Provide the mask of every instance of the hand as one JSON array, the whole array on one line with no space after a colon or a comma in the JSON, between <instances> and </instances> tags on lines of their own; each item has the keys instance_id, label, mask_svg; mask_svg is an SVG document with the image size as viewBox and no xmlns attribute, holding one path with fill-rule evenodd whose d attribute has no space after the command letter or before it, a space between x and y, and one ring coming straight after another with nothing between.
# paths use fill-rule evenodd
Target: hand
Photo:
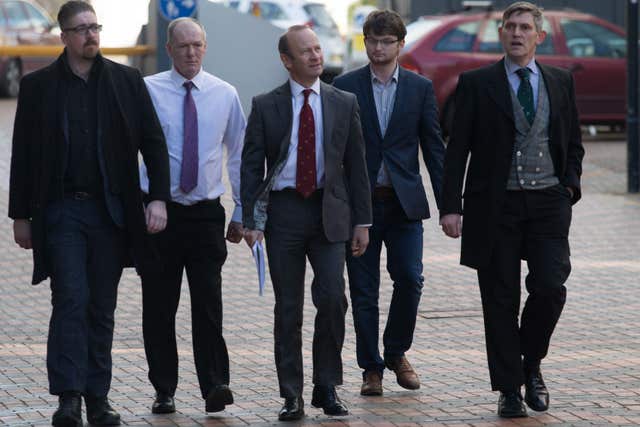
<instances>
[{"instance_id":1,"label":"hand","mask_svg":"<svg viewBox=\"0 0 640 427\"><path fill-rule=\"evenodd\" d=\"M263 238L264 238L264 234L262 231L258 230L254 230L244 229L244 238L247 244L250 248L252 248L256 241L261 242L262 242Z\"/></svg>"},{"instance_id":2,"label":"hand","mask_svg":"<svg viewBox=\"0 0 640 427\"><path fill-rule=\"evenodd\" d=\"M26 219L16 219L13 224L14 238L15 242L23 249L32 249L31 230L31 225L30 220Z\"/></svg>"},{"instance_id":3,"label":"hand","mask_svg":"<svg viewBox=\"0 0 640 427\"><path fill-rule=\"evenodd\" d=\"M353 237L351 242L351 246L352 256L357 257L361 256L365 251L368 245L369 241L369 232L368 227L356 226L354 228Z\"/></svg>"},{"instance_id":4,"label":"hand","mask_svg":"<svg viewBox=\"0 0 640 427\"><path fill-rule=\"evenodd\" d=\"M444 233L448 236L452 238L456 238L460 237L462 229L462 215L453 213L455 214L446 214L440 218L440 224Z\"/></svg>"},{"instance_id":5,"label":"hand","mask_svg":"<svg viewBox=\"0 0 640 427\"><path fill-rule=\"evenodd\" d=\"M238 243L242 240L244 233L244 229L241 222L231 221L228 226L226 237L226 241L227 240L232 243Z\"/></svg>"},{"instance_id":6,"label":"hand","mask_svg":"<svg viewBox=\"0 0 640 427\"><path fill-rule=\"evenodd\" d=\"M167 216L166 205L164 201L158 200L154 200L147 205L145 209L145 215L147 230L150 234L154 234L160 232L166 228L167 222Z\"/></svg>"},{"instance_id":7,"label":"hand","mask_svg":"<svg viewBox=\"0 0 640 427\"><path fill-rule=\"evenodd\" d=\"M572 200L574 196L574 191L572 187L566 186L566 188L570 194L571 198Z\"/></svg>"}]
</instances>

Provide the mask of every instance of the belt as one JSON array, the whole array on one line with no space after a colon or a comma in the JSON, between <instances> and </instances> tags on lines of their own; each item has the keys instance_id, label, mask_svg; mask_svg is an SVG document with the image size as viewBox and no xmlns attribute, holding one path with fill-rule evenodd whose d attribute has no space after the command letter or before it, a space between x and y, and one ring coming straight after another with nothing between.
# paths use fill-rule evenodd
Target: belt
<instances>
[{"instance_id":1,"label":"belt","mask_svg":"<svg viewBox=\"0 0 640 427\"><path fill-rule=\"evenodd\" d=\"M92 194L87 192L81 191L74 191L70 192L66 192L65 195L66 198L70 198L76 200L90 200L95 198L96 197Z\"/></svg>"},{"instance_id":2,"label":"belt","mask_svg":"<svg viewBox=\"0 0 640 427\"><path fill-rule=\"evenodd\" d=\"M374 188L373 193L373 199L380 200L389 200L396 197L395 190L391 187L383 186L379 186Z\"/></svg>"}]
</instances>

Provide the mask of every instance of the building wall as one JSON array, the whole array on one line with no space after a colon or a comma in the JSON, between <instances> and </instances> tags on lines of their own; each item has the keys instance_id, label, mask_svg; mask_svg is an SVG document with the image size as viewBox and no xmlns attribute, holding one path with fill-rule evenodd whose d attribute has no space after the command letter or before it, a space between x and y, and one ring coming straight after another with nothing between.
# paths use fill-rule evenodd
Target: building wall
<instances>
[{"instance_id":1,"label":"building wall","mask_svg":"<svg viewBox=\"0 0 640 427\"><path fill-rule=\"evenodd\" d=\"M569 8L596 15L620 26L625 26L625 22L626 0L534 0L533 2L539 6L548 9L556 9ZM462 0L412 0L410 8L409 20L413 20L423 15L434 14L458 10L462 9ZM513 0L493 0L494 8L499 10L514 2Z\"/></svg>"}]
</instances>

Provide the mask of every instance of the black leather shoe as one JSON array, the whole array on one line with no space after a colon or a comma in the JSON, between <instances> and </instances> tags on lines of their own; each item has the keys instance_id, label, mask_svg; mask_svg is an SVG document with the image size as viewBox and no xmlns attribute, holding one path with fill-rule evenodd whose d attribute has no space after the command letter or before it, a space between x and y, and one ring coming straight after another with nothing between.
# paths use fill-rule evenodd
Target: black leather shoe
<instances>
[{"instance_id":1,"label":"black leather shoe","mask_svg":"<svg viewBox=\"0 0 640 427\"><path fill-rule=\"evenodd\" d=\"M510 391L502 392L501 390L498 405L498 416L505 418L510 418L527 417L527 414L520 391Z\"/></svg>"},{"instance_id":2,"label":"black leather shoe","mask_svg":"<svg viewBox=\"0 0 640 427\"><path fill-rule=\"evenodd\" d=\"M87 420L89 424L106 426L115 425L120 425L120 416L111 406L106 396L102 397L97 397L85 396L85 402L87 413Z\"/></svg>"},{"instance_id":3,"label":"black leather shoe","mask_svg":"<svg viewBox=\"0 0 640 427\"><path fill-rule=\"evenodd\" d=\"M233 404L234 401L232 393L228 386L224 384L220 384L222 385L217 385L210 389L207 395L205 408L206 412L219 412L224 410L226 405Z\"/></svg>"},{"instance_id":4,"label":"black leather shoe","mask_svg":"<svg viewBox=\"0 0 640 427\"><path fill-rule=\"evenodd\" d=\"M285 398L285 402L278 415L278 419L281 421L292 421L299 420L304 417L304 402L302 397L291 397L289 398Z\"/></svg>"},{"instance_id":5,"label":"black leather shoe","mask_svg":"<svg viewBox=\"0 0 640 427\"><path fill-rule=\"evenodd\" d=\"M325 414L337 416L344 416L349 414L348 409L344 403L338 397L334 386L325 386L315 385L313 389L311 405L317 408L322 408Z\"/></svg>"},{"instance_id":6,"label":"black leather shoe","mask_svg":"<svg viewBox=\"0 0 640 427\"><path fill-rule=\"evenodd\" d=\"M546 411L549 406L549 394L542 377L540 370L536 368L536 370L525 373L525 401L529 408L535 411Z\"/></svg>"},{"instance_id":7,"label":"black leather shoe","mask_svg":"<svg viewBox=\"0 0 640 427\"><path fill-rule=\"evenodd\" d=\"M174 397L168 393L162 392L157 392L155 399L152 406L152 413L157 414L166 414L175 412L175 406Z\"/></svg>"},{"instance_id":8,"label":"black leather shoe","mask_svg":"<svg viewBox=\"0 0 640 427\"><path fill-rule=\"evenodd\" d=\"M63 392L59 397L59 404L58 408L54 413L52 417L52 425L59 427L82 427L81 404L80 392Z\"/></svg>"}]
</instances>

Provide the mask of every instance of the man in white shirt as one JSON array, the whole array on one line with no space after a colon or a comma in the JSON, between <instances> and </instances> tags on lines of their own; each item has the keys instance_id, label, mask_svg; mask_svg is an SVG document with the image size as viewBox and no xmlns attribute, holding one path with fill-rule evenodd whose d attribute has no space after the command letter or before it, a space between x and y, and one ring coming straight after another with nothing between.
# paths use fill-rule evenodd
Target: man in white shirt
<instances>
[{"instance_id":1,"label":"man in white shirt","mask_svg":"<svg viewBox=\"0 0 640 427\"><path fill-rule=\"evenodd\" d=\"M202 396L206 401L206 412L219 412L234 401L229 386L229 360L222 329L221 269L227 255L224 232L225 212L219 198L225 190L222 180L223 144L227 151L227 167L235 206L226 236L230 242L238 243L243 235L239 187L240 159L246 122L235 88L203 70L201 65L206 49L206 32L200 23L190 18L178 18L168 25L167 50L173 62L173 68L145 79L165 135L169 152L171 183L171 201L167 204L168 224L165 231L154 236L154 242L163 262L155 275L142 275L143 299L143 332L150 379L157 393L152 408L153 413L175 413L174 395L178 379L178 362L175 334L175 317L179 301L183 270L186 270L191 299L193 346L196 369ZM146 171L143 165L140 174L143 193L147 191Z\"/></svg>"},{"instance_id":2,"label":"man in white shirt","mask_svg":"<svg viewBox=\"0 0 640 427\"><path fill-rule=\"evenodd\" d=\"M311 404L330 415L348 415L348 409L337 396L335 386L342 384L342 351L346 307L344 275L346 242L350 240L350 249L353 256L363 255L368 243L368 227L371 223L371 201L357 101L354 96L318 81L323 69L323 57L317 35L307 26L293 26L281 38L279 44L280 58L291 75L288 82L268 93L254 98L242 155L242 177L243 223L246 228L245 239L250 246L265 238L276 303L274 313L275 357L281 396L285 401L278 418L284 421L297 420L304 416L301 338L306 258L310 262L314 275L311 290L313 302L317 310L313 343L313 390Z\"/></svg>"}]
</instances>

